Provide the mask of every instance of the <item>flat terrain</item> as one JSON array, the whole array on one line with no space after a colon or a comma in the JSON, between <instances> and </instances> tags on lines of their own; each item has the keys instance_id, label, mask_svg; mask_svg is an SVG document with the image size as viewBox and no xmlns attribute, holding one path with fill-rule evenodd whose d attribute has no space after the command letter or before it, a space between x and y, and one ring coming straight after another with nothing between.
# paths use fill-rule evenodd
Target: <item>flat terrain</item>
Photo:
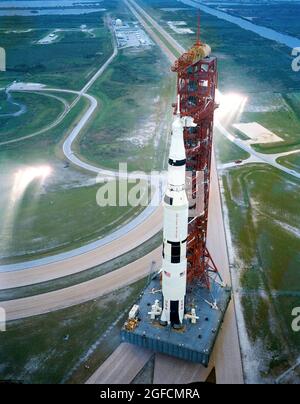
<instances>
[{"instance_id":1,"label":"flat terrain","mask_svg":"<svg viewBox=\"0 0 300 404\"><path fill-rule=\"evenodd\" d=\"M2 121L0 148L1 186L3 192L0 203L5 209L1 209L0 221L3 225L9 200L13 186L14 173L21 168L34 165L50 166L53 172L42 187L29 186L21 197L17 207L11 208L10 222L2 226L1 263L10 263L33 259L64 252L96 240L132 219L142 210L131 208L99 208L96 204L97 184L95 175L66 166L61 150L63 140L87 109L87 101L82 99L68 112L74 100L74 95L59 91L59 87L77 89L86 84L112 53L112 39L105 13L94 13L89 15L67 16L37 16L33 18L18 18L19 25L15 27L14 40L9 43L10 64L7 72L1 76L2 81L16 79L47 84L58 88L58 92L32 94L19 92L11 94L17 103L26 109L20 116L0 117ZM99 167L118 168L119 161L127 162L129 169L148 170L161 168L165 163L166 140L169 135L168 117L162 113L173 95L173 81L169 78L167 64L158 50L147 47L136 52L129 50L122 52L104 77L95 81L90 91L98 101L97 110L89 124L73 146L80 158ZM51 58L51 64L57 62L54 75L50 64L42 73L31 70L30 76L21 72L16 73L13 67L14 53L21 49L34 57L36 47L40 47L39 57ZM76 44L91 53L81 63L76 59L74 69L70 68L66 79L65 68L71 61L71 52L77 53ZM40 26L42 23L48 34L57 29L61 37L59 43L37 45L36 38L43 38L45 33ZM132 14L118 1L106 4L116 15L131 19ZM4 92L0 92L1 113L14 113L21 108L7 102ZM135 80L133 73L129 73L134 60L138 60L134 71L139 73L139 80ZM9 25L12 20L2 17L4 30L10 31ZM140 107L139 99L146 94L149 98ZM55 47L59 45L68 49L64 54ZM157 62L153 65L149 63L154 57ZM67 111L64 120L59 118ZM136 121L137 112L142 117ZM163 69L159 69L161 61Z\"/></svg>"},{"instance_id":2,"label":"flat terrain","mask_svg":"<svg viewBox=\"0 0 300 404\"><path fill-rule=\"evenodd\" d=\"M219 164L231 163L222 173L224 205L234 285L237 291L238 320L246 381L265 381L272 382L286 370L294 366L299 355L299 334L291 332L291 309L299 300L299 282L298 277L299 257L299 234L298 207L299 183L293 176L281 174L279 170L261 164L247 165L239 167L233 162L247 159L248 155L217 130L215 138ZM247 98L246 106L227 121L227 129L232 136L240 136L231 124L256 122L281 138L284 142L260 143L254 146L257 151L271 155L296 150L300 147L300 118L299 102L300 76L291 69L290 49L273 41L268 40L203 12L201 16L201 37L211 45L218 59L220 76L219 87L223 94L235 93ZM191 30L197 32L195 11L186 6L186 10L178 10L178 3L171 0L153 0L149 2L139 1L173 37L186 47L194 41L194 35L173 33L169 25L169 21L184 21ZM268 8L262 5L247 5L224 7L231 8L244 16L257 16L262 25L298 36L296 18L290 17L293 4L279 5ZM278 158L279 163L299 173L299 153ZM259 58L252 57L259 54Z\"/></svg>"},{"instance_id":3,"label":"flat terrain","mask_svg":"<svg viewBox=\"0 0 300 404\"><path fill-rule=\"evenodd\" d=\"M234 160L245 160L250 156L216 130L216 144L219 163L230 163L220 174L221 179L232 273L235 290L239 329L246 381L286 382L298 380L293 371L299 356L299 334L291 331L291 309L299 304L299 197L299 181L293 176L285 174L265 163L247 162L240 167L234 164ZM291 69L290 49L273 41L268 41L237 26L203 13L201 17L201 36L211 44L219 60L220 74L220 88L223 93L236 92L248 97L244 110L228 123L228 130L236 135L232 123L257 122L282 138L284 142L255 145L256 150L270 155L299 149L300 113L299 104L300 76ZM158 67L155 62L152 72L149 67L149 54L159 65L160 57L155 48L138 55L140 65L132 65L134 55L127 51L119 55L117 68L114 64L91 90L100 102L97 117L77 145L77 151L87 160L91 159L93 163L115 168L119 152L130 164L130 168L140 167L151 168L148 157L144 163L142 156L152 156L155 143L151 138L146 145L132 142L130 135L134 130L136 140L143 140L143 129L150 130L142 120L136 128L135 108L145 117L148 108L157 123L161 118L159 109L168 104L167 97L172 96L166 76L154 77ZM0 165L6 168L9 161L28 162L63 164L60 149L62 134L73 125L86 106L82 99L62 124L40 137L13 145L0 148ZM168 21L184 21L191 30L196 31L195 10L178 10L178 2L171 0L152 0L148 2L140 2L176 40L186 47L194 41L194 35L177 33L169 27ZM7 76L1 76L1 87L12 79L25 76L29 80L64 86L64 72L60 72L59 52L47 73L26 58L26 67L16 67L13 62ZM72 54L81 67L73 65L67 82L75 89L82 88L95 69L102 55L93 54L94 70L89 69L88 55L84 52L86 60L77 55ZM42 317L26 320L11 324L10 338L1 345L10 353L20 337L23 324L33 321L34 334L39 339L41 334L38 330L53 314L47 314ZM57 26L57 16L44 32L30 32L16 37L15 48L23 50L34 40L41 38ZM26 358L15 358L15 369L10 370L11 377L22 377L22 370L33 354L32 334L24 342ZM64 44L64 38L76 38L85 47L91 38L79 32L70 32L57 43L43 46L57 50ZM78 180L77 173L72 167L64 169L60 166L64 179L57 187L63 187ZM299 153L279 158L280 163L299 172ZM130 75L128 79L134 89L134 95L129 95L127 84L122 77L131 67L140 81L134 84ZM43 380L45 368L41 366L41 373L29 364L26 368L33 374L27 380ZM122 133L123 150L116 149L116 133L124 121L127 127ZM103 48L111 51L108 29L104 34L104 22L98 33L108 43ZM66 318L77 310L77 306L56 313L52 316L61 315L67 325ZM107 353L95 359L94 371L116 345L103 350ZM78 188L86 192L85 183L92 178L83 173ZM117 0L110 4L118 14L126 12ZM70 352L71 364L80 363L77 349ZM70 369L63 368L52 380L62 380ZM82 367L80 373L73 372L77 381L85 380L86 372ZM108 85L111 80L121 88L115 94ZM266 25L279 29L278 19L271 19ZM72 198L74 214L78 215L76 204L83 197ZM163 89L160 100L153 100L158 87ZM147 90L147 103L141 106L139 101ZM126 116L117 116L126 101ZM87 332L86 341L95 342L97 338ZM37 344L36 356L46 349L43 345ZM28 28L32 21L22 19L22 28ZM49 57L49 49L43 48L43 61ZM46 363L51 365L51 358L57 358L55 349ZM1 98L1 106L7 108L6 112L12 113L16 110L8 109ZM99 15L94 14L88 17L92 23ZM60 336L58 345L64 347L64 338ZM261 5L259 15L268 15ZM76 195L77 189L70 189L70 195ZM82 227L82 234L88 234L88 228ZM115 112L106 107L112 102ZM93 144L100 142L102 147L93 148ZM116 321L118 315L114 312L112 321ZM113 339L116 344L118 335L117 330ZM62 336L66 336L69 332L64 328ZM70 27L75 20L66 20ZM39 24L49 21L47 16ZM4 366L10 363L8 355ZM94 141L89 143L89 133ZM92 322L97 320L93 317L88 319ZM109 126L108 134L103 130ZM230 356L231 352L220 352ZM295 30L288 33L297 35ZM254 59L253 54L261 56ZM105 161L107 154L111 159ZM101 106L105 113L101 115ZM5 20L6 26L11 22Z\"/></svg>"},{"instance_id":4,"label":"flat terrain","mask_svg":"<svg viewBox=\"0 0 300 404\"><path fill-rule=\"evenodd\" d=\"M94 360L103 361L119 343L118 323L124 321L124 317L143 287L144 280L129 287L124 288L99 299L45 316L36 317L12 323L5 334L0 334L1 344L1 366L0 371L1 379L8 379L19 380L25 383L51 383L72 382L71 376L76 374L77 382L82 382L90 371L95 369L95 364L89 358L89 354L94 353ZM86 363L92 370L85 368Z\"/></svg>"},{"instance_id":5,"label":"flat terrain","mask_svg":"<svg viewBox=\"0 0 300 404\"><path fill-rule=\"evenodd\" d=\"M74 15L51 15L22 17L14 16L1 17L1 46L6 49L7 57L7 73L1 75L0 82L8 83L14 80L33 81L63 88L80 89L85 84L86 80L100 64L103 64L112 50L112 46L110 34L105 25L104 12L90 14ZM59 41L47 44L38 44L38 41L56 29L64 30ZM97 35L93 37L79 28L85 24L87 29L96 29Z\"/></svg>"}]
</instances>

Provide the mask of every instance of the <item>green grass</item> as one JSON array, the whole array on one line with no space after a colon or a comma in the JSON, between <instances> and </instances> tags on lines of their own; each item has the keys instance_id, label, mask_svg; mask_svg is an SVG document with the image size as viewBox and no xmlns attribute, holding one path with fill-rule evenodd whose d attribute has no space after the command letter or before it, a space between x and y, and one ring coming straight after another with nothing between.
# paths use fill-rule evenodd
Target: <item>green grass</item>
<instances>
[{"instance_id":1,"label":"green grass","mask_svg":"<svg viewBox=\"0 0 300 404\"><path fill-rule=\"evenodd\" d=\"M40 186L32 184L24 195L19 204L12 207L13 211L11 213L11 207L6 208L5 199L1 209L2 213L2 239L1 254L3 258L2 262L22 261L38 257L46 256L76 248L89 242L94 241L111 232L139 213L144 208L131 206L121 207L116 206L98 207L96 198L97 192L101 185L68 189L61 188L54 191L48 190L46 194L40 193ZM134 186L130 185L129 190Z\"/></svg>"},{"instance_id":2,"label":"green grass","mask_svg":"<svg viewBox=\"0 0 300 404\"><path fill-rule=\"evenodd\" d=\"M141 258L149 253L162 244L162 234L160 231L159 233L146 242L142 244L138 247L116 258L96 267L86 270L82 272L54 280L33 285L0 291L0 302L4 301L17 299L49 292L69 287L91 280L127 265Z\"/></svg>"},{"instance_id":3,"label":"green grass","mask_svg":"<svg viewBox=\"0 0 300 404\"><path fill-rule=\"evenodd\" d=\"M6 170L8 165L15 164L33 164L46 163L44 162L55 160L56 150L63 138L67 136L83 114L86 110L88 106L87 99L82 98L76 105L66 116L60 124L54 128L36 137L7 145L1 146L0 151L0 163L2 167L2 173ZM65 98L64 94L60 93L61 98Z\"/></svg>"},{"instance_id":4,"label":"green grass","mask_svg":"<svg viewBox=\"0 0 300 404\"><path fill-rule=\"evenodd\" d=\"M218 161L223 164L229 163L238 160L242 159L243 160L249 158L250 155L246 152L231 142L216 130L215 129L214 138L214 142L217 153Z\"/></svg>"},{"instance_id":5,"label":"green grass","mask_svg":"<svg viewBox=\"0 0 300 404\"><path fill-rule=\"evenodd\" d=\"M41 93L37 94L25 93L13 93L13 102L25 105L26 107L26 112L18 117L0 117L1 128L0 133L0 142L3 142L17 139L37 132L45 128L57 119L64 110L64 106L62 102L55 98L51 97L51 95ZM0 106L7 104L6 100L2 100ZM19 108L14 108L17 110L11 112L17 112Z\"/></svg>"},{"instance_id":6,"label":"green grass","mask_svg":"<svg viewBox=\"0 0 300 404\"><path fill-rule=\"evenodd\" d=\"M35 138L1 147L0 154L0 163L2 172L11 174L18 169L19 165L51 165L55 170L55 179L40 196L38 188L30 187L16 209L11 224L2 231L5 235L2 241L2 257L7 257L7 261L37 258L47 255L65 251L101 237L128 220L139 212L140 208L134 210L114 208L101 209L94 205L97 187L77 186L76 175L85 175L83 170L63 169L63 164L59 160L65 159L61 152L62 140L74 126L87 107L86 99L82 99L58 126ZM99 166L118 168L119 161L128 162L128 169L150 170L163 167L169 133L169 123L172 112L170 106L174 89L174 78L170 79L168 67L159 50L154 48L138 53L127 51L122 52L117 61L94 85L91 92L99 98L99 109L90 125L85 129L81 142L77 144L77 151L82 158ZM122 3L114 2L111 6L116 8L122 18L131 16ZM134 129L142 143L148 137L145 145L133 145L129 137L134 137ZM8 194L2 194L2 223L5 216ZM16 40L15 46L33 42L35 37L24 37L24 42ZM41 113L36 109L35 113L41 120L48 110L39 105ZM57 18L49 19L47 28L52 29L57 25ZM35 123L28 117L29 125L24 125L29 134ZM4 182L13 178L4 179L3 183L7 193L12 185ZM54 93L71 101L75 96ZM154 130L147 128L150 113ZM78 183L90 180L90 175L78 179ZM46 32L34 31L32 35L40 37ZM67 18L64 23L67 28L74 22ZM75 36L74 42L82 41ZM161 98L154 101L159 93ZM140 120L135 122L139 114Z\"/></svg>"},{"instance_id":7,"label":"green grass","mask_svg":"<svg viewBox=\"0 0 300 404\"><path fill-rule=\"evenodd\" d=\"M291 333L291 305L299 306L293 294L299 292L299 268L300 260L299 227L299 182L268 166L252 165L226 171L223 176L225 202L229 212L230 230L235 250L233 268L240 280L240 292L246 328L254 352L246 352L258 359L259 364L256 370L263 380L271 381L294 363L299 354L299 333ZM248 103L240 121L247 122L256 121L283 138L282 144L257 145L256 149L263 152L276 153L299 148L300 123L299 118L299 103L300 75L292 71L291 64L290 50L276 43L257 36L234 25L201 12L201 38L211 45L214 54L218 57L219 69L219 88L223 93L237 92L248 96ZM197 32L197 10L192 10L172 12L160 10L164 7L178 7L178 3L171 0L137 0L180 44L187 48L195 41L195 35L182 35L172 32L166 21L186 21L188 27ZM217 152L220 162L224 163L245 157L244 153L216 133L215 138ZM281 158L280 162L294 168L299 167L298 155ZM257 59L252 55L261 55ZM245 346L242 340L242 351Z\"/></svg>"},{"instance_id":8,"label":"green grass","mask_svg":"<svg viewBox=\"0 0 300 404\"><path fill-rule=\"evenodd\" d=\"M12 186L13 174L23 165L51 165L54 170L50 183L46 188L47 193L35 186L29 188L15 210L13 220L6 228L2 227L2 234L6 233L6 237L1 237L2 247L2 257L6 256L8 261L15 260L36 258L53 253L66 251L103 236L136 214L141 209L119 208L112 207L100 209L96 204L96 193L100 186L82 186L86 183L91 181L91 176L79 173L71 168L65 170L61 162L55 157L56 152L61 160L61 142L62 136L68 134L87 106L86 100L82 99L66 117L62 123L55 128L33 139L1 147L0 154L0 162L2 178L0 203L2 207L0 217L2 224L7 221L7 211L10 205L7 200ZM6 242L13 236L13 241ZM78 186L78 182L84 184Z\"/></svg>"},{"instance_id":9,"label":"green grass","mask_svg":"<svg viewBox=\"0 0 300 404\"><path fill-rule=\"evenodd\" d=\"M72 379L73 372L76 371L76 382L83 383L112 352L120 342L119 335L119 330L128 311L138 296L145 283L143 280L133 285L119 290L102 298L53 313L18 321L10 322L5 333L0 333L0 355L1 359L0 374L0 380L19 380L25 383L59 383ZM83 358L94 344L96 344L89 357L81 362L81 358ZM89 364L90 370L84 368L85 363ZM69 336L68 341L63 338ZM108 330L113 323L113 328Z\"/></svg>"},{"instance_id":10,"label":"green grass","mask_svg":"<svg viewBox=\"0 0 300 404\"><path fill-rule=\"evenodd\" d=\"M257 122L281 138L285 142L262 144L254 146L257 151L265 153L279 153L288 150L292 150L300 147L300 117L299 110L291 100L293 96L299 95L297 94L290 94L291 98L283 96L282 104L280 109L276 111L262 112L245 112L240 121L249 122ZM271 103L270 107L272 107Z\"/></svg>"},{"instance_id":11,"label":"green grass","mask_svg":"<svg viewBox=\"0 0 300 404\"><path fill-rule=\"evenodd\" d=\"M91 71L103 64L112 52L112 45L111 36L104 20L104 12L85 15L63 15L24 17L13 16L0 18L2 28L20 30L32 29L31 32L15 34L1 34L1 44L7 51L7 73L1 73L1 83L11 82L15 80L38 82L58 87L79 90L84 86ZM35 43L54 29L79 29L84 24L89 28L97 28L97 36L93 38L81 32L64 32L59 41L48 45L39 45ZM106 8L112 9L110 3L106 0Z\"/></svg>"},{"instance_id":12,"label":"green grass","mask_svg":"<svg viewBox=\"0 0 300 404\"><path fill-rule=\"evenodd\" d=\"M300 185L296 180L291 180L274 169L267 167L261 167L252 165L235 170L228 171L223 180L225 190L226 202L230 209L231 232L245 267L249 266L251 272L253 266L261 269L268 282L270 288L276 290L297 290L299 283L297 268L300 257L298 253L299 241L295 234L300 226L299 217L299 200L297 196Z\"/></svg>"},{"instance_id":13,"label":"green grass","mask_svg":"<svg viewBox=\"0 0 300 404\"><path fill-rule=\"evenodd\" d=\"M298 154L294 154L288 156L282 157L277 160L278 162L279 163L293 170L300 170L300 155Z\"/></svg>"},{"instance_id":14,"label":"green grass","mask_svg":"<svg viewBox=\"0 0 300 404\"><path fill-rule=\"evenodd\" d=\"M118 169L119 162L127 162L129 171L136 170L148 171L156 169L162 169L166 150L166 143L169 135L172 112L171 104L174 93L174 78L169 75L168 66L157 47L136 52L129 50L122 51L104 74L91 89L91 93L100 99L100 106L99 113L84 132L76 149L85 160L90 161L97 165Z\"/></svg>"},{"instance_id":15,"label":"green grass","mask_svg":"<svg viewBox=\"0 0 300 404\"><path fill-rule=\"evenodd\" d=\"M292 364L299 347L299 335L291 335L290 325L291 321L290 311L291 307L290 301L294 294L300 293L299 289L300 279L298 268L300 263L300 245L298 232L300 227L299 216L299 200L297 196L300 190L300 183L272 168L253 165L242 167L237 170L228 171L223 177L226 204L229 210L230 229L236 256L233 269L240 278L240 292L247 332L252 344L264 341L263 351L259 353L261 377L276 377L285 369Z\"/></svg>"}]
</instances>

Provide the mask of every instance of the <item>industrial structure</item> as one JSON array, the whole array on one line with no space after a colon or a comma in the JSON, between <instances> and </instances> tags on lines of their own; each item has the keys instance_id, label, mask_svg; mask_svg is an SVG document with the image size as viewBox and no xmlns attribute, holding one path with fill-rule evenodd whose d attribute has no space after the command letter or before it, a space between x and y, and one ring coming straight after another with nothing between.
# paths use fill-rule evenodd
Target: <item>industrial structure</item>
<instances>
[{"instance_id":1,"label":"industrial structure","mask_svg":"<svg viewBox=\"0 0 300 404\"><path fill-rule=\"evenodd\" d=\"M120 19L116 19L112 24L116 39L118 48L120 49L131 48L139 48L148 47L153 45L152 41L145 31L141 28L138 22L124 22Z\"/></svg>"},{"instance_id":2,"label":"industrial structure","mask_svg":"<svg viewBox=\"0 0 300 404\"><path fill-rule=\"evenodd\" d=\"M122 340L187 360L200 363L207 366L231 296L231 290L224 285L207 247L207 238L212 152L214 112L216 107L215 94L217 83L217 59L212 56L210 47L200 41L199 27L197 41L192 48L177 59L171 70L177 74L177 102L174 106L175 118L172 127L172 136L169 157L167 188L163 203L164 212L163 255L162 269L153 277L143 293L139 301L132 309L121 333Z\"/></svg>"}]
</instances>

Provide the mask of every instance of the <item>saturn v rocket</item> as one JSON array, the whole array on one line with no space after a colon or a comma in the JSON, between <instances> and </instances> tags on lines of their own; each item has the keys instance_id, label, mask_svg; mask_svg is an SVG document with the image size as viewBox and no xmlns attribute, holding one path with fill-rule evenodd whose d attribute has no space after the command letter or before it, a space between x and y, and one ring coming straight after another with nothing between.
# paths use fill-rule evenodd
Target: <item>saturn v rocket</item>
<instances>
[{"instance_id":1,"label":"saturn v rocket","mask_svg":"<svg viewBox=\"0 0 300 404\"><path fill-rule=\"evenodd\" d=\"M177 115L173 122L170 152L169 157L167 187L163 202L164 217L163 230L163 254L162 277L162 283L163 305L160 323L166 325L170 324L175 328L181 328L184 317L185 301L187 277L187 256L188 217L189 207L186 191L186 156L183 132L184 132L183 121L180 116L180 106L178 100L178 108Z\"/></svg>"}]
</instances>

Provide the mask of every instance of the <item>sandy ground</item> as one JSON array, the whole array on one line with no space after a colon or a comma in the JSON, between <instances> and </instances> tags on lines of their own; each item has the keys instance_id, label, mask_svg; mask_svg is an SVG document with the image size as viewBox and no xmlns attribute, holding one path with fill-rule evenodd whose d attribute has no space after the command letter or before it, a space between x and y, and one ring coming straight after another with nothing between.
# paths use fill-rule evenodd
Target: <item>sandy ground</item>
<instances>
[{"instance_id":1,"label":"sandy ground","mask_svg":"<svg viewBox=\"0 0 300 404\"><path fill-rule=\"evenodd\" d=\"M283 142L283 139L256 122L252 122L254 123L245 123L233 124L233 127L239 130L240 132L244 134L250 139L248 143L252 144L263 143L268 143Z\"/></svg>"},{"instance_id":2,"label":"sandy ground","mask_svg":"<svg viewBox=\"0 0 300 404\"><path fill-rule=\"evenodd\" d=\"M168 24L169 26L175 33L180 34L194 34L194 30L193 32L190 28L186 27L186 22L182 21L168 21Z\"/></svg>"}]
</instances>

